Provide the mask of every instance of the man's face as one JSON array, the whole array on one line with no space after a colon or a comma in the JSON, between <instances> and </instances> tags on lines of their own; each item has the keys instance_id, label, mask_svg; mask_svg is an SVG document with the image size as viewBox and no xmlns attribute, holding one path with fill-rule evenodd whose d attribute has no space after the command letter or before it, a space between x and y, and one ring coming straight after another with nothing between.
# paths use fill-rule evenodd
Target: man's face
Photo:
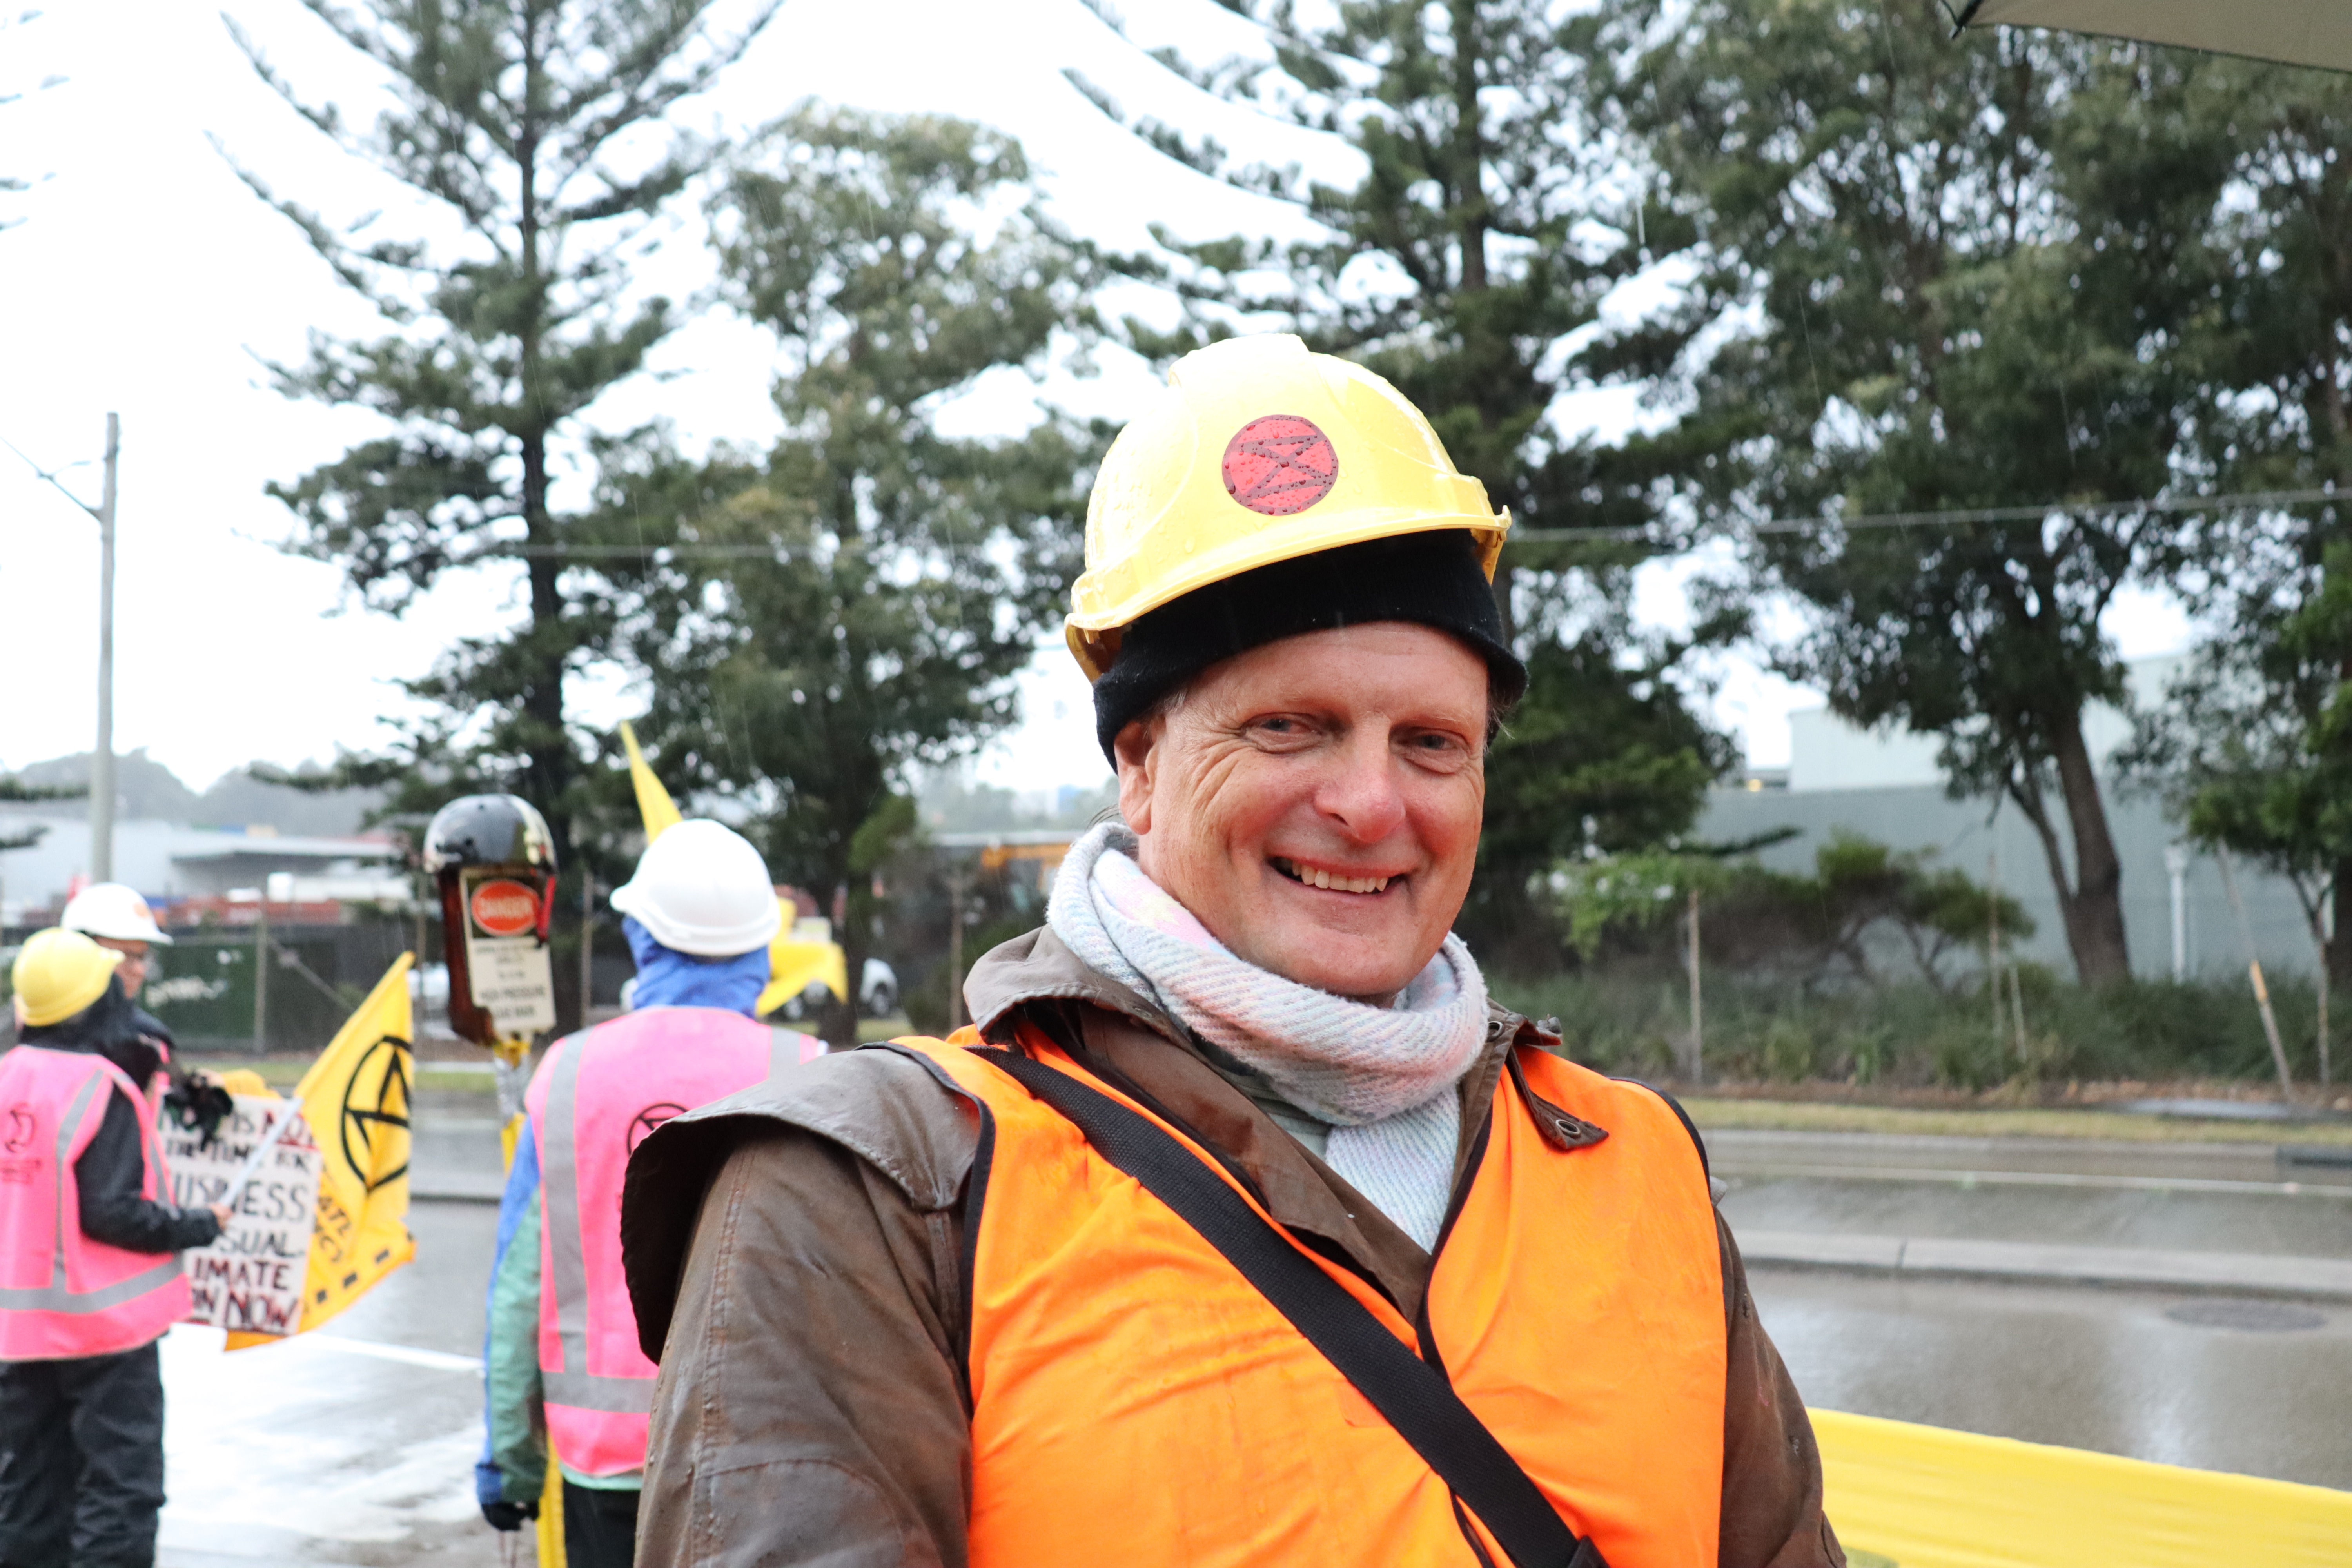
<instances>
[{"instance_id":1,"label":"man's face","mask_svg":"<svg viewBox=\"0 0 2352 1568\"><path fill-rule=\"evenodd\" d=\"M1141 837L1140 867L1239 957L1287 979L1384 1005L1430 962L1461 908L1472 876L1483 810L1488 677L1484 660L1450 636L1414 624L1380 623L1292 637L1230 658L1198 676L1170 711L1129 725L1117 741L1122 816Z\"/></svg>"},{"instance_id":2,"label":"man's face","mask_svg":"<svg viewBox=\"0 0 2352 1568\"><path fill-rule=\"evenodd\" d=\"M147 974L150 944L144 942L93 937L99 946L123 954L114 972L127 997L136 998Z\"/></svg>"}]
</instances>

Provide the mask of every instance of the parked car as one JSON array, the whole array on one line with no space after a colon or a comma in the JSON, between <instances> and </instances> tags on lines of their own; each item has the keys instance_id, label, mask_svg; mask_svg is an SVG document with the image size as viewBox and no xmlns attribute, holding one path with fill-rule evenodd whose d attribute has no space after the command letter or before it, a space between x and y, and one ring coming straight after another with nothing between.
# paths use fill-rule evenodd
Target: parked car
<instances>
[{"instance_id":1,"label":"parked car","mask_svg":"<svg viewBox=\"0 0 2352 1568\"><path fill-rule=\"evenodd\" d=\"M875 957L865 960L858 1005L866 1016L880 1019L895 1016L898 1008L899 990L895 972L887 963ZM827 987L820 981L812 981L801 993L787 1001L772 1016L796 1022L811 1019L820 1013L830 994Z\"/></svg>"}]
</instances>

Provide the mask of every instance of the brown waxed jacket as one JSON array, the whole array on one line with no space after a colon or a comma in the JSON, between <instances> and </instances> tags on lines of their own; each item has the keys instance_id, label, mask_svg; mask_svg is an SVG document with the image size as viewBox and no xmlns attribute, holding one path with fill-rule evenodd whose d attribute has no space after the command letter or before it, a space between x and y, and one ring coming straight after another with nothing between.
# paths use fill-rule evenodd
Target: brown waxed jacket
<instances>
[{"instance_id":1,"label":"brown waxed jacket","mask_svg":"<svg viewBox=\"0 0 2352 1568\"><path fill-rule=\"evenodd\" d=\"M964 1565L971 1469L969 1389L959 1347L966 1306L961 1192L976 1153L977 1122L969 1106L905 1056L872 1049L824 1058L778 1079L678 1117L646 1139L629 1165L622 1221L626 1270L646 1352L659 1361L636 1558L647 1567ZM1432 1257L1208 1063L1181 1027L1127 989L1091 971L1043 930L997 948L976 965L965 988L975 1023L1003 1041L1016 1013L1038 1018L1095 1070L1224 1154L1252 1180L1278 1223L1350 1258L1412 1319L1427 1284ZM1820 1458L1803 1405L1756 1315L1735 1243L1718 1218L1728 1336L1719 1562L1723 1568L1836 1568L1845 1561L1822 1511ZM1528 1021L1496 1008L1481 1058L1465 1079L1457 1185L1491 1107L1506 1053L1514 1044L1558 1045Z\"/></svg>"}]
</instances>

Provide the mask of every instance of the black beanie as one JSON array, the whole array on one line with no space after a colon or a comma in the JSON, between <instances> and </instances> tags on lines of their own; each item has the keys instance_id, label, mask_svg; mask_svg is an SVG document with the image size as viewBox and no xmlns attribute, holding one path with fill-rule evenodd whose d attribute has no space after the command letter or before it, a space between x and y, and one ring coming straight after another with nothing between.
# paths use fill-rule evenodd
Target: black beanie
<instances>
[{"instance_id":1,"label":"black beanie","mask_svg":"<svg viewBox=\"0 0 2352 1568\"><path fill-rule=\"evenodd\" d=\"M1115 740L1124 727L1204 668L1257 647L1304 633L1388 621L1415 623L1451 634L1481 656L1488 667L1495 707L1507 708L1524 693L1528 672L1504 638L1501 618L1470 532L1448 530L1383 537L1282 561L1204 586L1145 614L1124 631L1115 660L1093 686L1098 742L1116 769Z\"/></svg>"}]
</instances>

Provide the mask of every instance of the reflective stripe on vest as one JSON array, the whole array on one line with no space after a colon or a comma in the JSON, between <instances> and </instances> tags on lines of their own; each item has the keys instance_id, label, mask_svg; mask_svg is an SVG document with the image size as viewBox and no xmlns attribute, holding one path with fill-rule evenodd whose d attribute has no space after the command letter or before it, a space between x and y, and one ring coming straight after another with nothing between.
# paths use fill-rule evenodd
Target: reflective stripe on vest
<instances>
[{"instance_id":1,"label":"reflective stripe on vest","mask_svg":"<svg viewBox=\"0 0 2352 1568\"><path fill-rule=\"evenodd\" d=\"M966 1209L973 1472L969 1538L972 1568L1056 1568L1115 1561L1145 1568L1263 1568L1303 1562L1457 1565L1507 1559L1393 1428L1214 1248L1015 1081L965 1047L978 1037L966 1030L955 1041L900 1041L981 1108L983 1130ZM1554 1148L1507 1073L1438 1249L1418 1325L1354 1271L1302 1245L1299 1249L1447 1378L1578 1533L1590 1535L1614 1568L1685 1568L1715 1563L1722 1473L1726 1328L1719 1244L1704 1172L1693 1142L1663 1099L1532 1050L1518 1054L1531 1092L1611 1133L1586 1148ZM1264 1215L1264 1205L1192 1139L1024 1026L1023 1050L1159 1122Z\"/></svg>"},{"instance_id":2,"label":"reflective stripe on vest","mask_svg":"<svg viewBox=\"0 0 2352 1568\"><path fill-rule=\"evenodd\" d=\"M641 1467L655 1368L637 1347L633 1312L619 1266L617 1215L625 1154L652 1125L651 1111L662 1109L665 1119L771 1079L823 1051L820 1041L714 1008L648 1008L572 1037L554 1047L527 1096L541 1154L543 1238L540 1357L544 1398L558 1455L574 1470L590 1475L620 1474ZM582 1132L623 1142L622 1158L583 1163ZM599 1226L609 1229L592 1265L586 1230L592 1210ZM611 1189L587 1192L591 1181Z\"/></svg>"},{"instance_id":3,"label":"reflective stripe on vest","mask_svg":"<svg viewBox=\"0 0 2352 1568\"><path fill-rule=\"evenodd\" d=\"M0 1089L33 1099L7 1107L13 1127L18 1114L61 1113L49 1152L47 1193L22 1196L0 1207L11 1227L33 1221L33 1204L44 1211L48 1281L41 1286L0 1286L0 1359L43 1359L107 1353L145 1343L187 1310L186 1286L178 1256L134 1253L88 1238L79 1231L79 1190L72 1168L101 1124L112 1089L121 1089L139 1112L142 1164L142 1194L152 1201L165 1200L168 1174L149 1101L120 1069L101 1057L20 1045L0 1067ZM9 1236L4 1243L16 1254L33 1237ZM19 1188L32 1184L10 1171L0 1177ZM68 1096L61 1080L75 1080Z\"/></svg>"}]
</instances>

